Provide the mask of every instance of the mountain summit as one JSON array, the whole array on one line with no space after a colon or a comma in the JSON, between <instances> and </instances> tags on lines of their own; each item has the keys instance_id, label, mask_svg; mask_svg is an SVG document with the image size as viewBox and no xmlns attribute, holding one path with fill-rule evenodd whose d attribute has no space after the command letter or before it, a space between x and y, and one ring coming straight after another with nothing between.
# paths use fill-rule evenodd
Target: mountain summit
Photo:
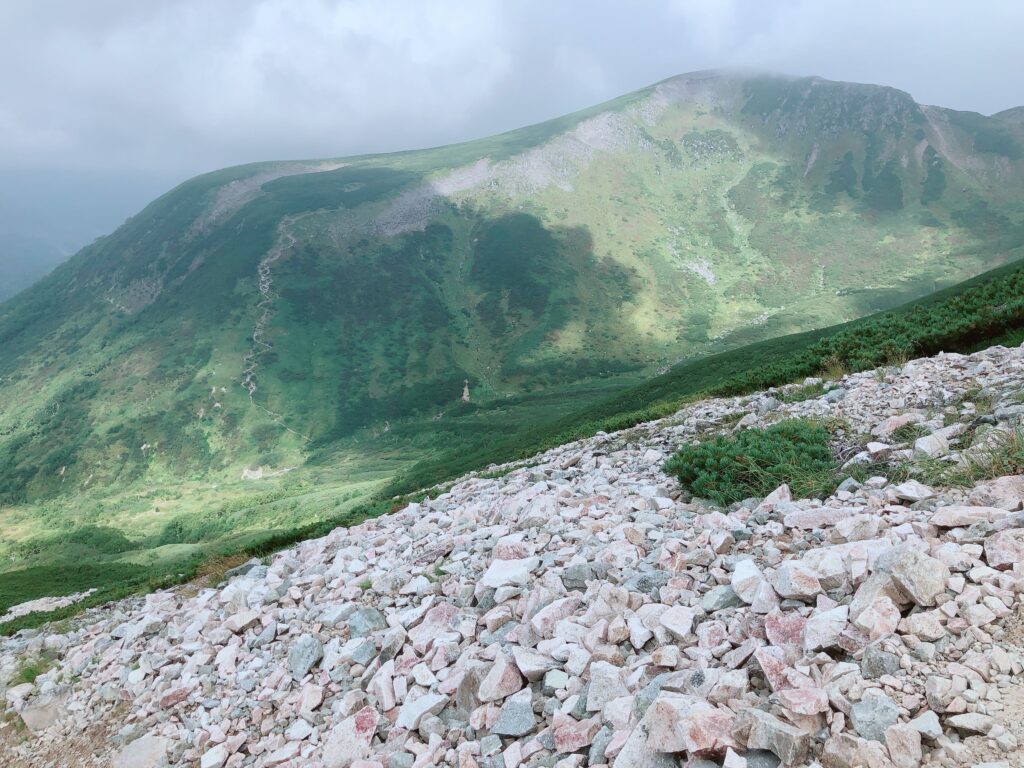
<instances>
[{"instance_id":1,"label":"mountain summit","mask_svg":"<svg viewBox=\"0 0 1024 768\"><path fill-rule=\"evenodd\" d=\"M921 105L894 88L778 76L706 72L682 75L579 113L478 141L427 150L317 161L260 163L207 174L183 183L0 309L0 503L15 504L73 491L125 488L183 479L223 482L285 472L313 458L364 455L386 445L395 462L427 449L426 429L473 411L547 402L568 408L602 382L633 380L684 359L772 336L848 320L966 278L1024 253L1024 127L1013 110L991 117Z\"/></svg>"}]
</instances>

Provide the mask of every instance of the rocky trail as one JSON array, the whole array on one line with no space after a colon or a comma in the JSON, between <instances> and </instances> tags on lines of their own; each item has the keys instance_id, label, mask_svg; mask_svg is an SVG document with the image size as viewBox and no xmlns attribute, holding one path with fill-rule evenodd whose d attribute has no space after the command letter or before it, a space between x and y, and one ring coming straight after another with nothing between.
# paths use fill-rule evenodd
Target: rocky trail
<instances>
[{"instance_id":1,"label":"rocky trail","mask_svg":"<svg viewBox=\"0 0 1024 768\"><path fill-rule=\"evenodd\" d=\"M846 376L809 400L784 403L796 388L692 404L669 418L562 446L498 477L465 478L434 498L241 567L218 587L164 591L88 611L68 626L26 631L0 641L0 763L6 766L413 768L581 768L690 768L1020 766L1024 733L1024 510L1024 476L997 477L960 489L878 474L861 483L849 478L824 500L793 498L788 486L723 509L686 496L660 468L675 447L708 436L803 415L844 422L846 435L864 436L850 460L962 462L1015 433L1024 417L1024 350L996 347L969 356L941 355L889 369ZM32 682L19 682L19 669L40 655L54 664Z\"/></svg>"},{"instance_id":2,"label":"rocky trail","mask_svg":"<svg viewBox=\"0 0 1024 768\"><path fill-rule=\"evenodd\" d=\"M273 267L296 244L296 236L290 229L301 217L287 217L279 223L276 242L259 263L257 269L260 298L256 306L257 318L251 334L252 346L243 359L243 369L240 383L247 393L251 404L265 412L274 421L288 431L307 441L308 437L286 425L282 415L256 402L255 395L257 388L257 373L262 356L274 347L266 338L267 326L274 312Z\"/></svg>"}]
</instances>

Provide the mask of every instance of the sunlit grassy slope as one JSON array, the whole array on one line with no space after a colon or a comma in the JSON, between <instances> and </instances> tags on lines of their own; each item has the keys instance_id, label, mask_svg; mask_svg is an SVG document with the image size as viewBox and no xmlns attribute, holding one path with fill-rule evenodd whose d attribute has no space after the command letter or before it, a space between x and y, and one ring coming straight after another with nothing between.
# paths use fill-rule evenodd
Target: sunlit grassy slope
<instances>
[{"instance_id":1,"label":"sunlit grassy slope","mask_svg":"<svg viewBox=\"0 0 1024 768\"><path fill-rule=\"evenodd\" d=\"M883 87L727 73L683 75L577 114L476 142L413 152L322 161L263 163L200 176L171 191L28 291L0 305L0 551L11 569L84 550L73 534L82 526L106 527L128 539L132 549L95 555L126 562L139 575L169 571L219 540L232 544L342 512L385 487L407 489L484 458L480 445L513 440L521 450L551 425L677 363L791 333L830 326L918 297L1024 255L1024 128L1012 110L992 118L919 105L906 93ZM43 536L47 556L22 546Z\"/></svg>"}]
</instances>

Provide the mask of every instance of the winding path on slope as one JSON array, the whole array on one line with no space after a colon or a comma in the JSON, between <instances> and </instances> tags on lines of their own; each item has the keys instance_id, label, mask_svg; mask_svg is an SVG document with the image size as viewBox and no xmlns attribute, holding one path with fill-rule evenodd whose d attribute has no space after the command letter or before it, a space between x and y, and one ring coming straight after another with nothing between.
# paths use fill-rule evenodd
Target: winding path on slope
<instances>
[{"instance_id":1,"label":"winding path on slope","mask_svg":"<svg viewBox=\"0 0 1024 768\"><path fill-rule=\"evenodd\" d=\"M272 267L296 244L296 236L289 228L309 213L298 216L284 217L278 225L275 243L260 262L257 269L260 298L256 306L257 319L251 334L252 346L243 359L243 367L241 385L247 392L251 404L263 411L276 423L289 432L308 442L309 437L287 425L282 414L273 411L256 401L255 396L257 389L257 373L261 359L265 353L273 349L273 345L265 339L267 326L274 313L274 301L276 297L273 288Z\"/></svg>"}]
</instances>

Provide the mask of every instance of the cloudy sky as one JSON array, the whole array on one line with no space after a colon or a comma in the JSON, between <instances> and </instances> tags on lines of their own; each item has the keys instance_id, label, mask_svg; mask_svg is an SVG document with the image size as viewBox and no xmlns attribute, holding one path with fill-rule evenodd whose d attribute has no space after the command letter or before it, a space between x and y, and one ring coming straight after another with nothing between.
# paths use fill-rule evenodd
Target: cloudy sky
<instances>
[{"instance_id":1,"label":"cloudy sky","mask_svg":"<svg viewBox=\"0 0 1024 768\"><path fill-rule=\"evenodd\" d=\"M204 170L255 160L331 156L434 145L498 132L574 110L687 70L736 66L892 85L911 92L921 102L989 113L1024 103L1023 1L1019 0L650 0L505 0L87 0L3 0L0 8L0 171L39 169L131 174L175 181Z\"/></svg>"}]
</instances>

